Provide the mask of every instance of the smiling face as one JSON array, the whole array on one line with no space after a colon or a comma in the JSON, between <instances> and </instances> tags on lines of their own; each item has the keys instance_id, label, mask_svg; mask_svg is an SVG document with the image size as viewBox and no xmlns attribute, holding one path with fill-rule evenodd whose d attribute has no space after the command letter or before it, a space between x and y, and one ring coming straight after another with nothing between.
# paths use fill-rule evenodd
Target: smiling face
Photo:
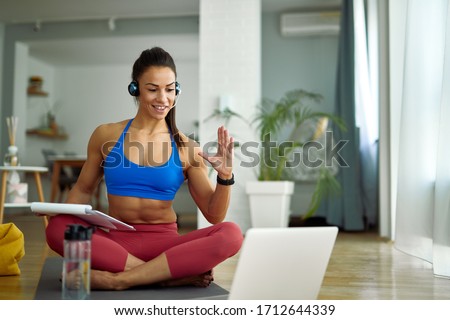
<instances>
[{"instance_id":1,"label":"smiling face","mask_svg":"<svg viewBox=\"0 0 450 320\"><path fill-rule=\"evenodd\" d=\"M138 80L139 88L139 105L140 109L154 118L160 120L165 118L167 114L173 106L176 98L175 89L175 74L170 67L160 67L152 66L145 71Z\"/></svg>"}]
</instances>

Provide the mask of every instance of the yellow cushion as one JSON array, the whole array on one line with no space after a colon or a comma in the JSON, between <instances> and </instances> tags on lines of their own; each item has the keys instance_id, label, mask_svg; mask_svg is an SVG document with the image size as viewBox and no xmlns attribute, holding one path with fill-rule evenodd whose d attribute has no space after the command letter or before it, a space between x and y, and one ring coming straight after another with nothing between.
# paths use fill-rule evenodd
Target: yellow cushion
<instances>
[{"instance_id":1,"label":"yellow cushion","mask_svg":"<svg viewBox=\"0 0 450 320\"><path fill-rule=\"evenodd\" d=\"M20 229L16 225L12 223L7 223L5 224L0 224L0 276L13 275L19 275L20 271L18 263L25 254L24 245L24 236Z\"/></svg>"}]
</instances>

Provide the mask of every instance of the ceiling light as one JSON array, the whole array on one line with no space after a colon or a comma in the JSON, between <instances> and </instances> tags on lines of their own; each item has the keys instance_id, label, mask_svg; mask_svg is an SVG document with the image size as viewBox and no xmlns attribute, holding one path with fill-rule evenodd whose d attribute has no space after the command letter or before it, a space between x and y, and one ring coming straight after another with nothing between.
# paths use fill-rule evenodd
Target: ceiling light
<instances>
[{"instance_id":1,"label":"ceiling light","mask_svg":"<svg viewBox=\"0 0 450 320\"><path fill-rule=\"evenodd\" d=\"M115 22L115 18L111 17L108 22L108 26L110 31L114 31L116 27Z\"/></svg>"},{"instance_id":2,"label":"ceiling light","mask_svg":"<svg viewBox=\"0 0 450 320\"><path fill-rule=\"evenodd\" d=\"M41 29L41 22L38 20L37 20L34 25L33 27L33 31L35 32L39 32Z\"/></svg>"}]
</instances>

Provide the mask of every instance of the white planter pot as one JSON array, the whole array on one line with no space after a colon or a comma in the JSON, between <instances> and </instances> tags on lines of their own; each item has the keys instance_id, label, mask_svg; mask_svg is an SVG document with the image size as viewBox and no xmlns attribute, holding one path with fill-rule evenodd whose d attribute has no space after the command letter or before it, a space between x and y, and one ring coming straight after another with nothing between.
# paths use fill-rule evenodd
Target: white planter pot
<instances>
[{"instance_id":1,"label":"white planter pot","mask_svg":"<svg viewBox=\"0 0 450 320\"><path fill-rule=\"evenodd\" d=\"M249 181L246 185L246 192L249 196L251 213L252 227L260 228L263 227L287 227L289 223L290 208L291 196L294 190L294 182L290 181Z\"/></svg>"}]
</instances>

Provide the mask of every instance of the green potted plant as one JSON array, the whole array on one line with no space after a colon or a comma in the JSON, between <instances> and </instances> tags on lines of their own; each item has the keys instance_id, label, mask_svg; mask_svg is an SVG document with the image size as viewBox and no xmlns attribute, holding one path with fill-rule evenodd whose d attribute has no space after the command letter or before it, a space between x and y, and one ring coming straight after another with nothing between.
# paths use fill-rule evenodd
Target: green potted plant
<instances>
[{"instance_id":1,"label":"green potted plant","mask_svg":"<svg viewBox=\"0 0 450 320\"><path fill-rule=\"evenodd\" d=\"M330 195L339 193L340 185L335 176L338 168L325 165L323 161L324 149L310 148L312 143L324 144L324 139L330 120L341 130L346 130L346 126L341 118L326 112L313 111L309 104L319 104L323 99L322 95L299 89L287 92L279 101L264 99L258 107L255 117L251 123L227 106L223 108L217 108L204 121L214 118L222 120L227 124L234 118L238 118L247 125L253 125L257 131L261 142L261 147L259 151L259 165L256 173L258 181L246 181L246 191L249 196L252 222L252 227L279 227L288 226L289 221L291 196L294 191L295 181L301 181L315 185L306 211L301 213L303 221L309 218L315 214L322 200ZM304 152L310 153L319 160L320 166L316 160L311 167L304 163L292 164L292 156ZM234 147L240 147L237 142Z\"/></svg>"},{"instance_id":2,"label":"green potted plant","mask_svg":"<svg viewBox=\"0 0 450 320\"><path fill-rule=\"evenodd\" d=\"M298 169L309 171L304 180L312 181L315 185L307 211L301 214L304 220L314 215L323 199L331 194L339 192L341 186L335 177L334 169L326 166L324 161L314 161L314 166L310 168L304 163L293 164L292 158L294 153L309 152L308 147L322 137L327 129L330 120L340 129L345 131L346 127L341 118L326 112L313 111L309 104L313 103L317 104L323 100L322 95L302 90L288 91L279 101L264 99L258 109L254 122L261 142L260 155L260 162L257 173L258 181L248 181L246 185L246 191L250 198L250 204L253 227L262 227L287 226L290 213L290 202L296 181L301 180L298 176ZM283 134L288 139L282 139ZM315 151L319 148L309 148ZM278 217L275 212L279 213Z\"/></svg>"}]
</instances>

